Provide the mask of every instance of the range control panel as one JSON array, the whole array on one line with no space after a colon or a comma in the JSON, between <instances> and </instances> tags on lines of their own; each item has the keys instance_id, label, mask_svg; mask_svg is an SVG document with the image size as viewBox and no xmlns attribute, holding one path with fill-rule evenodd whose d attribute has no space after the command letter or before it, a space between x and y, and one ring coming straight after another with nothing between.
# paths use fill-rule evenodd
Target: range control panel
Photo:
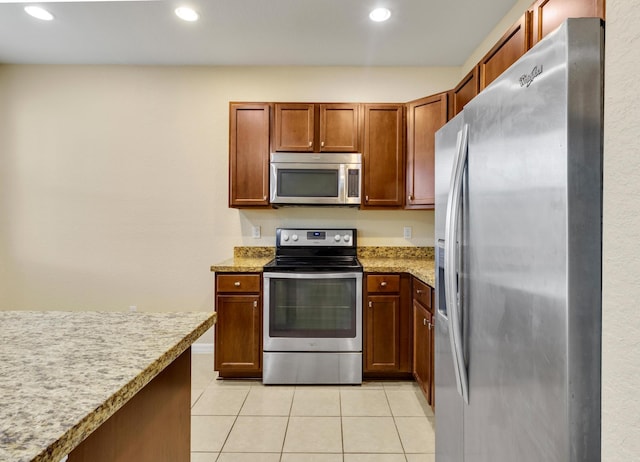
<instances>
[{"instance_id":1,"label":"range control panel","mask_svg":"<svg viewBox=\"0 0 640 462\"><path fill-rule=\"evenodd\" d=\"M333 247L355 247L355 243L356 229L305 229L283 228L276 229L276 243L277 247L308 247L312 246Z\"/></svg>"}]
</instances>

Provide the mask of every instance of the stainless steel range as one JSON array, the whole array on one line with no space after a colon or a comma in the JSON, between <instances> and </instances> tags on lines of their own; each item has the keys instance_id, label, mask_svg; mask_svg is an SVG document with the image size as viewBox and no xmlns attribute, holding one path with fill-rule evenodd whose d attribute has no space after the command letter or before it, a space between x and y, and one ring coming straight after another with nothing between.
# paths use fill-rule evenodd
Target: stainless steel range
<instances>
[{"instance_id":1,"label":"stainless steel range","mask_svg":"<svg viewBox=\"0 0 640 462\"><path fill-rule=\"evenodd\" d=\"M264 384L361 384L362 378L362 267L356 256L357 229L276 229L276 257L264 267L264 291L263 380Z\"/></svg>"}]
</instances>

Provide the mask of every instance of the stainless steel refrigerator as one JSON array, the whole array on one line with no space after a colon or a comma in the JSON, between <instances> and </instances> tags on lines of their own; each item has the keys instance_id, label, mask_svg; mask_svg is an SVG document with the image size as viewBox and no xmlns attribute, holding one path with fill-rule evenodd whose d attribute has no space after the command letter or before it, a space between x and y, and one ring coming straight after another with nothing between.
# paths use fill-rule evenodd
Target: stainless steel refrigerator
<instances>
[{"instance_id":1,"label":"stainless steel refrigerator","mask_svg":"<svg viewBox=\"0 0 640 462\"><path fill-rule=\"evenodd\" d=\"M570 19L524 55L436 134L436 350L435 354L436 410L436 462L583 462L600 461L602 162L603 108L603 25L599 19Z\"/></svg>"}]
</instances>

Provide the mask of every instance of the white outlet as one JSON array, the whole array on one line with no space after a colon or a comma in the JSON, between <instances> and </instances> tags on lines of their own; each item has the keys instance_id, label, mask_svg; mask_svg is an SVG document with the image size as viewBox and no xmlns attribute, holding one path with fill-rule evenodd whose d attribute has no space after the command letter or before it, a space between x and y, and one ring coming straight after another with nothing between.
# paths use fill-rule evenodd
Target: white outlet
<instances>
[{"instance_id":1,"label":"white outlet","mask_svg":"<svg viewBox=\"0 0 640 462\"><path fill-rule=\"evenodd\" d=\"M405 226L403 229L403 237L406 239L411 239L412 237L412 227L408 226Z\"/></svg>"},{"instance_id":2,"label":"white outlet","mask_svg":"<svg viewBox=\"0 0 640 462\"><path fill-rule=\"evenodd\" d=\"M136 312L137 310L137 306L133 305L129 306L129 311L132 312Z\"/></svg>"},{"instance_id":3,"label":"white outlet","mask_svg":"<svg viewBox=\"0 0 640 462\"><path fill-rule=\"evenodd\" d=\"M261 236L261 228L258 224L258 226L252 226L252 238L260 238Z\"/></svg>"}]
</instances>

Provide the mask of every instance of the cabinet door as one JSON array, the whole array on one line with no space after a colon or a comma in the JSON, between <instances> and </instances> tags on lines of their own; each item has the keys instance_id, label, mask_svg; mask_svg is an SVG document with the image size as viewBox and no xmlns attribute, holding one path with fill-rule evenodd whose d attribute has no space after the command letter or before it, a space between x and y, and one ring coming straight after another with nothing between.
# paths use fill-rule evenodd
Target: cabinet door
<instances>
[{"instance_id":1,"label":"cabinet door","mask_svg":"<svg viewBox=\"0 0 640 462\"><path fill-rule=\"evenodd\" d=\"M464 107L469 102L478 94L479 88L478 65L474 69L469 72L453 90L453 116L457 115Z\"/></svg>"},{"instance_id":2,"label":"cabinet door","mask_svg":"<svg viewBox=\"0 0 640 462\"><path fill-rule=\"evenodd\" d=\"M516 24L514 24L482 59L479 64L480 82L480 91L485 88L529 49L529 22L527 19L530 13L525 13Z\"/></svg>"},{"instance_id":3,"label":"cabinet door","mask_svg":"<svg viewBox=\"0 0 640 462\"><path fill-rule=\"evenodd\" d=\"M434 182L435 132L447 122L447 92L414 101L408 104L407 127L407 167L406 171L407 199L405 209L433 209L435 202Z\"/></svg>"},{"instance_id":4,"label":"cabinet door","mask_svg":"<svg viewBox=\"0 0 640 462\"><path fill-rule=\"evenodd\" d=\"M598 17L605 19L605 0L537 0L532 6L529 11L532 15L532 19L533 31L531 39L531 46L533 46L550 32L554 30L567 18L588 17Z\"/></svg>"},{"instance_id":5,"label":"cabinet door","mask_svg":"<svg viewBox=\"0 0 640 462\"><path fill-rule=\"evenodd\" d=\"M431 371L431 333L430 314L425 307L420 304L416 299L413 303L414 328L413 332L414 340L413 363L413 373L416 380L423 391L428 402L430 402L430 394L432 378Z\"/></svg>"},{"instance_id":6,"label":"cabinet door","mask_svg":"<svg viewBox=\"0 0 640 462\"><path fill-rule=\"evenodd\" d=\"M314 104L292 103L275 103L275 109L274 138L274 151L297 152L314 152L314 124L315 118Z\"/></svg>"},{"instance_id":7,"label":"cabinet door","mask_svg":"<svg viewBox=\"0 0 640 462\"><path fill-rule=\"evenodd\" d=\"M400 367L400 295L377 295L368 297L365 308L366 312L365 331L366 335L365 366L365 372L382 371L398 371Z\"/></svg>"},{"instance_id":8,"label":"cabinet door","mask_svg":"<svg viewBox=\"0 0 640 462\"><path fill-rule=\"evenodd\" d=\"M270 105L266 103L230 103L230 127L229 176L229 206L238 208L247 207L268 206L269 182L269 133Z\"/></svg>"},{"instance_id":9,"label":"cabinet door","mask_svg":"<svg viewBox=\"0 0 640 462\"><path fill-rule=\"evenodd\" d=\"M360 208L393 207L398 208L403 205L404 187L404 105L398 104L365 104L364 109L364 150L363 154L364 186L364 199Z\"/></svg>"},{"instance_id":10,"label":"cabinet door","mask_svg":"<svg viewBox=\"0 0 640 462\"><path fill-rule=\"evenodd\" d=\"M261 342L261 311L260 296L256 294L250 295L217 295L216 302L217 321L215 327L215 369L219 371L221 376L226 372L261 372L261 357L262 353Z\"/></svg>"},{"instance_id":11,"label":"cabinet door","mask_svg":"<svg viewBox=\"0 0 640 462\"><path fill-rule=\"evenodd\" d=\"M337 103L335 104L319 104L320 132L320 152L358 152L359 104Z\"/></svg>"}]
</instances>

